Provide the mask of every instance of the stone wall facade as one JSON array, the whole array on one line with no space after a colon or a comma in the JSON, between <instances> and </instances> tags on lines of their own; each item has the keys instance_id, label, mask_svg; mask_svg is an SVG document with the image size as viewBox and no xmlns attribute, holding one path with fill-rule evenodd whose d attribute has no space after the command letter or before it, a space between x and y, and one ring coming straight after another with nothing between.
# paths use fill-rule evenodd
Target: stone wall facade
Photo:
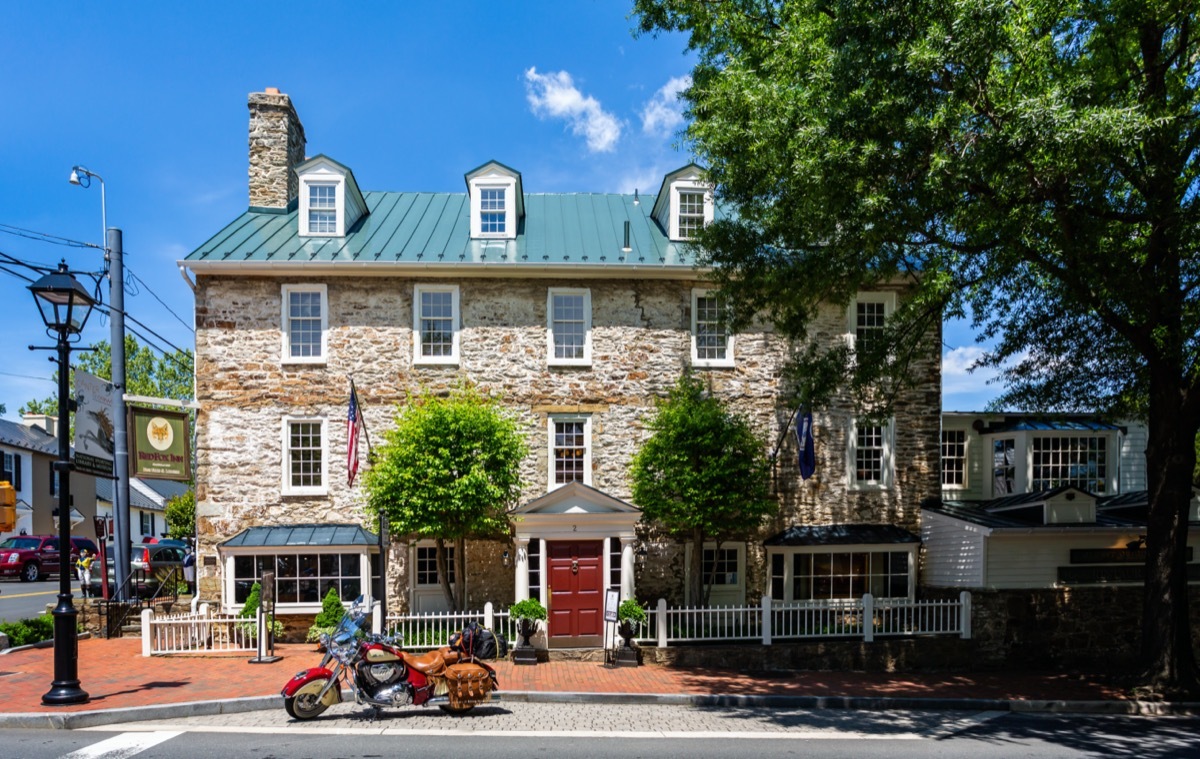
<instances>
[{"instance_id":1,"label":"stone wall facade","mask_svg":"<svg viewBox=\"0 0 1200 759\"><path fill-rule=\"evenodd\" d=\"M525 429L530 453L522 465L523 503L547 492L549 461L548 418L557 413L586 413L591 417L591 485L617 498L632 501L628 471L633 456L648 435L644 420L690 364L691 289L701 284L684 271L678 280L477 278L422 280L402 276L306 278L198 276L196 293L197 481L201 589L208 599L218 590L221 567L210 560L218 544L250 526L324 522L367 523L361 481L348 488L340 452L345 452L345 419L349 380L353 377L371 440L377 447L405 402L424 391L443 393L465 378L503 401ZM765 585L761 540L793 524L844 522L891 523L918 532L920 500L938 492L940 369L936 337L931 335L929 359L916 366L916 388L901 396L895 421L895 485L888 490L859 492L848 488L847 437L852 416L848 403L815 410L817 475L800 483L793 435L784 439L773 477L781 512L748 541L746 596L756 599ZM696 370L734 411L749 418L769 452L792 415L782 372L789 346L763 324L735 336L735 367ZM413 285L422 282L459 285L462 324L459 366L413 365ZM325 364L282 364L281 291L283 284L325 284L328 307L327 356ZM547 367L547 287L589 287L592 306L592 362L590 367ZM319 496L282 496L283 420L290 415L327 419L328 494ZM683 548L654 525L643 523L638 533L645 550L635 580L640 600L682 602ZM500 563L511 542L473 543L468 552L471 605L512 602L513 572ZM407 549L396 545L390 553L391 608L405 609L410 580ZM846 309L830 306L817 324L816 339L844 340Z\"/></svg>"},{"instance_id":2,"label":"stone wall facade","mask_svg":"<svg viewBox=\"0 0 1200 759\"><path fill-rule=\"evenodd\" d=\"M293 167L305 160L306 140L304 130L288 95L282 94L275 88L267 88L266 92L250 94L247 101L250 113L249 134L249 207L284 209L298 196L299 182Z\"/></svg>"}]
</instances>

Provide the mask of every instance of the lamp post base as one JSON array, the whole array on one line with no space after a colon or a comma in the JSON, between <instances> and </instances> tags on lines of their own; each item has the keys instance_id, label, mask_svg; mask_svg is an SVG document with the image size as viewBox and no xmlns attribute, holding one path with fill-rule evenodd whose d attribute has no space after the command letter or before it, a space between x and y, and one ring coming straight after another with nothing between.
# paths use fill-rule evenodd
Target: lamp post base
<instances>
[{"instance_id":1,"label":"lamp post base","mask_svg":"<svg viewBox=\"0 0 1200 759\"><path fill-rule=\"evenodd\" d=\"M76 631L76 622L78 614L71 602L72 595L68 592L59 596L59 602L52 613L54 624L54 669L55 677L50 690L42 696L42 704L47 705L70 705L84 703L90 699L89 694L80 688L80 682L77 676L78 648L78 639Z\"/></svg>"}]
</instances>

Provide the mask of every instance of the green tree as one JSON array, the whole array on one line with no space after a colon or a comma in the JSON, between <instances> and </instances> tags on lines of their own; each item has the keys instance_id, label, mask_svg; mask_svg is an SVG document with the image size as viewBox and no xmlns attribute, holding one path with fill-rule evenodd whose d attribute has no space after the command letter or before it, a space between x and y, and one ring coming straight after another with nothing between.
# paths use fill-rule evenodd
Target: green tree
<instances>
[{"instance_id":1,"label":"green tree","mask_svg":"<svg viewBox=\"0 0 1200 759\"><path fill-rule=\"evenodd\" d=\"M194 488L189 488L186 492L169 498L165 506L164 514L168 527L168 538L185 539L193 537L196 529L195 512L195 495Z\"/></svg>"},{"instance_id":2,"label":"green tree","mask_svg":"<svg viewBox=\"0 0 1200 759\"><path fill-rule=\"evenodd\" d=\"M127 334L125 338L126 368L126 394L186 401L193 399L193 354L189 349L158 356L147 346L140 345L135 337ZM111 345L107 340L92 344L92 350L75 354L74 366L102 379L111 380ZM41 400L32 399L21 406L19 413L27 413L57 415L57 394ZM51 376L57 384L57 370ZM73 372L70 381L73 393Z\"/></svg>"},{"instance_id":3,"label":"green tree","mask_svg":"<svg viewBox=\"0 0 1200 759\"><path fill-rule=\"evenodd\" d=\"M914 2L634 0L641 32L681 31L699 57L685 97L691 119L686 135L734 217L706 228L699 241L731 306L740 314L767 312L785 334L802 340L817 306L900 277L917 275L915 296L894 315L885 355L856 357L810 349L799 362L812 370L814 398L836 386L869 387L905 374L927 326L947 316L970 315L982 338L997 341L982 363L1002 368L1006 386L1000 403L1039 411L1093 410L1121 415L1145 408L1148 422L1148 559L1141 646L1145 684L1162 689L1198 689L1189 621L1186 570L1186 518L1200 422L1200 190L1197 181L1200 43L1196 3L1177 0L1034 0L1024 3L924 0Z\"/></svg>"},{"instance_id":4,"label":"green tree","mask_svg":"<svg viewBox=\"0 0 1200 759\"><path fill-rule=\"evenodd\" d=\"M691 602L707 604L714 574L703 575L702 568L704 542L715 541L719 550L722 541L747 535L779 507L769 491L769 466L764 447L746 420L728 411L719 399L706 391L700 379L689 374L682 376L646 423L651 434L634 457L631 466L632 492L646 519L660 522L669 533L690 541L692 547L688 579Z\"/></svg>"},{"instance_id":5,"label":"green tree","mask_svg":"<svg viewBox=\"0 0 1200 759\"><path fill-rule=\"evenodd\" d=\"M496 402L471 386L460 386L443 398L426 393L408 406L397 408L396 427L384 433L384 444L375 451L375 461L364 477L368 511L387 519L392 534L435 539L437 572L447 603L455 610L464 609L466 568L465 539L497 536L509 528L507 511L517 503L521 490L519 468L527 449L516 420L504 412ZM446 543L454 546L455 586L450 587Z\"/></svg>"}]
</instances>

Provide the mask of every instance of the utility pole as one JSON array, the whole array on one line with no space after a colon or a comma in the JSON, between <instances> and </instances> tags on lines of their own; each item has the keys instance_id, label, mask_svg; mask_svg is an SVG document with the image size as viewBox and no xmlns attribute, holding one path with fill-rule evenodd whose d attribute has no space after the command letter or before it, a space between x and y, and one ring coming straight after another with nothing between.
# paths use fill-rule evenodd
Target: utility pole
<instances>
[{"instance_id":1,"label":"utility pole","mask_svg":"<svg viewBox=\"0 0 1200 759\"><path fill-rule=\"evenodd\" d=\"M113 387L112 411L114 430L114 515L115 579L118 591L117 600L129 600L127 583L130 572L131 549L130 536L130 491L126 411L124 397L126 391L125 364L125 331L123 277L123 238L121 229L107 229L106 250L110 288L111 352L111 380Z\"/></svg>"}]
</instances>

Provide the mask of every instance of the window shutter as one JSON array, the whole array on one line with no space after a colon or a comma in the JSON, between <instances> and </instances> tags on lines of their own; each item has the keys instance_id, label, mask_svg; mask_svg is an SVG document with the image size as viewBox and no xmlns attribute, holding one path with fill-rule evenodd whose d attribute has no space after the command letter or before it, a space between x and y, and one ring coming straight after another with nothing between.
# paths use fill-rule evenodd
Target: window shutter
<instances>
[{"instance_id":1,"label":"window shutter","mask_svg":"<svg viewBox=\"0 0 1200 759\"><path fill-rule=\"evenodd\" d=\"M15 489L19 491L21 488L21 455L14 453L12 458L14 471L12 484Z\"/></svg>"}]
</instances>

